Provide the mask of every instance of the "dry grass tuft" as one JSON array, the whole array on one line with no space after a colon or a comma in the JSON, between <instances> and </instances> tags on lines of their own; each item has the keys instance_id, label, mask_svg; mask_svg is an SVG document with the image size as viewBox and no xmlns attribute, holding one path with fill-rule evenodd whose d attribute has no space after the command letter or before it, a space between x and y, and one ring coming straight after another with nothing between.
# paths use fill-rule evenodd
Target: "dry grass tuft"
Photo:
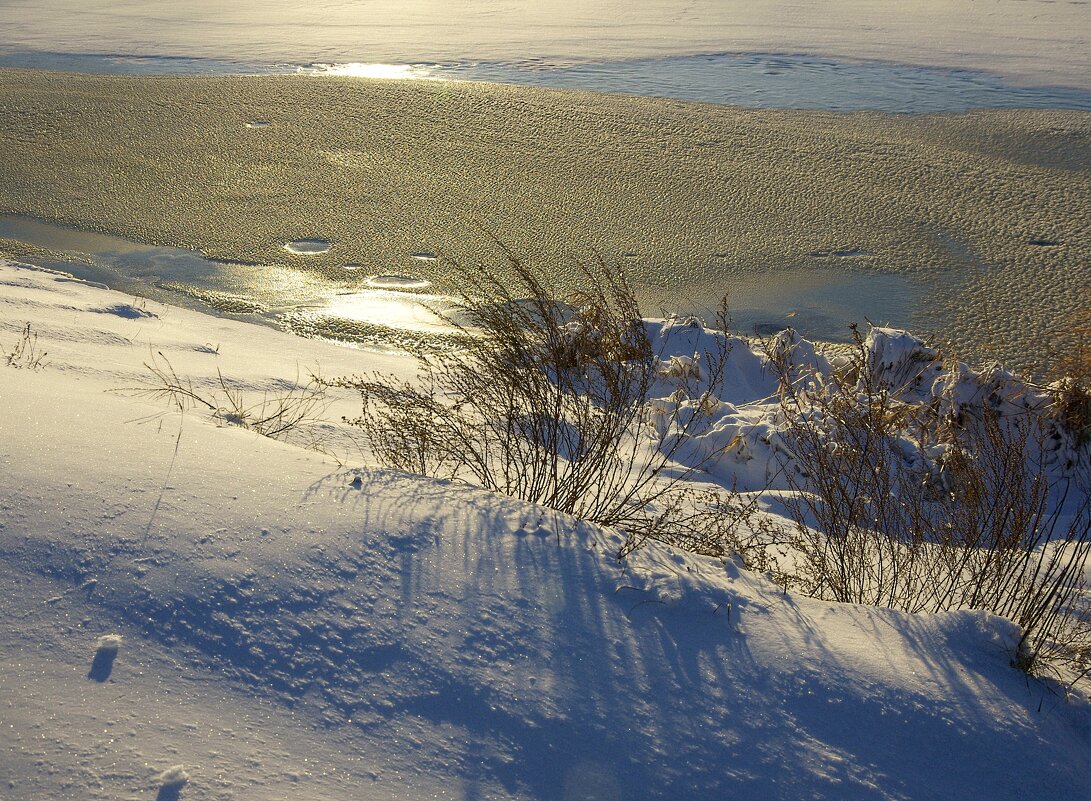
<instances>
[{"instance_id":1,"label":"dry grass tuft","mask_svg":"<svg viewBox=\"0 0 1091 801\"><path fill-rule=\"evenodd\" d=\"M44 359L48 354L38 349L37 334L32 332L31 325L28 321L23 328L20 338L10 352L0 347L0 357L7 366L17 369L28 369L34 371L42 369L47 365Z\"/></svg>"},{"instance_id":2,"label":"dry grass tuft","mask_svg":"<svg viewBox=\"0 0 1091 801\"><path fill-rule=\"evenodd\" d=\"M147 385L117 390L127 394L164 401L181 413L194 408L204 409L217 421L249 430L266 437L283 441L338 458L338 454L346 445L355 448L355 441L341 426L335 425L324 417L330 403L326 396L328 385L321 377L311 374L303 382L298 377L283 390L275 392L263 392L256 398L236 383L226 379L218 369L215 381L203 386L178 375L166 357L160 352L144 365L151 375Z\"/></svg>"}]
</instances>

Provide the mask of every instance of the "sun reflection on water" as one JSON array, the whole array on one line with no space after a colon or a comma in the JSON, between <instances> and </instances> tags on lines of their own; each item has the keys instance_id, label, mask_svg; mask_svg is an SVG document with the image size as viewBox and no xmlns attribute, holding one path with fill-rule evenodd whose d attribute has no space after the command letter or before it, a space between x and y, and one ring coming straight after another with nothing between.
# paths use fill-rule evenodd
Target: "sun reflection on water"
<instances>
[{"instance_id":1,"label":"sun reflection on water","mask_svg":"<svg viewBox=\"0 0 1091 801\"><path fill-rule=\"evenodd\" d=\"M432 295L408 294L395 290L372 289L364 291L341 294L330 299L322 311L328 315L357 321L383 325L396 328L437 333L450 331L450 325L434 310L450 304L451 299Z\"/></svg>"},{"instance_id":2,"label":"sun reflection on water","mask_svg":"<svg viewBox=\"0 0 1091 801\"><path fill-rule=\"evenodd\" d=\"M370 63L350 62L351 63L330 64L318 63L305 68L300 68L300 72L322 75L327 75L387 79L418 79L441 80L428 65Z\"/></svg>"}]
</instances>

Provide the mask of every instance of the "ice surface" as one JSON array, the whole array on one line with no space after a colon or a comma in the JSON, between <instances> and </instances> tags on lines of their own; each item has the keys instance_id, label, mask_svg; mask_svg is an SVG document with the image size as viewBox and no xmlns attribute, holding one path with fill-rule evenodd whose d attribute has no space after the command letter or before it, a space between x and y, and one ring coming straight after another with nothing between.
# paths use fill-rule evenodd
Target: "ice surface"
<instances>
[{"instance_id":1,"label":"ice surface","mask_svg":"<svg viewBox=\"0 0 1091 801\"><path fill-rule=\"evenodd\" d=\"M419 289L429 287L431 282L425 279L416 277L399 275L384 274L371 276L366 281L367 285L375 288L392 289Z\"/></svg>"},{"instance_id":2,"label":"ice surface","mask_svg":"<svg viewBox=\"0 0 1091 801\"><path fill-rule=\"evenodd\" d=\"M611 0L590 4L577 0L474 0L462 3L438 3L433 0L337 0L313 4L287 0L243 0L226 5L216 0L196 0L171 4L142 0L120 4L103 0L15 0L0 5L0 26L5 32L5 50L208 58L256 63L353 63L405 65L426 62L500 61L551 64L626 58L732 52L802 53L992 70L1037 82L1089 87L1091 60L1086 44L1087 12L1083 3L1045 0L995 0L989 3L955 0L897 3L886 0L790 0L645 0L639 3Z\"/></svg>"}]
</instances>

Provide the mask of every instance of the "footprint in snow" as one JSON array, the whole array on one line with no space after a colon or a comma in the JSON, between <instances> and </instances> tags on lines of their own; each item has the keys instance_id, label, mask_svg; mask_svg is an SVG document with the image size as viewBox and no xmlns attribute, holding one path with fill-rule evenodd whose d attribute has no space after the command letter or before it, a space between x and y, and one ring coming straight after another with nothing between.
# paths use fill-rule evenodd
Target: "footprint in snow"
<instances>
[{"instance_id":1,"label":"footprint in snow","mask_svg":"<svg viewBox=\"0 0 1091 801\"><path fill-rule=\"evenodd\" d=\"M180 798L182 789L189 781L190 777L183 765L179 764L171 767L159 774L156 779L160 786L155 801L176 801Z\"/></svg>"},{"instance_id":2,"label":"footprint in snow","mask_svg":"<svg viewBox=\"0 0 1091 801\"><path fill-rule=\"evenodd\" d=\"M113 665L123 640L120 635L105 635L98 638L96 643L97 647L89 673L88 678L103 684L109 679L112 672Z\"/></svg>"},{"instance_id":3,"label":"footprint in snow","mask_svg":"<svg viewBox=\"0 0 1091 801\"><path fill-rule=\"evenodd\" d=\"M132 320L148 318L157 318L156 314L145 309L129 304L118 304L108 307L94 310L95 312L103 314L110 314Z\"/></svg>"}]
</instances>

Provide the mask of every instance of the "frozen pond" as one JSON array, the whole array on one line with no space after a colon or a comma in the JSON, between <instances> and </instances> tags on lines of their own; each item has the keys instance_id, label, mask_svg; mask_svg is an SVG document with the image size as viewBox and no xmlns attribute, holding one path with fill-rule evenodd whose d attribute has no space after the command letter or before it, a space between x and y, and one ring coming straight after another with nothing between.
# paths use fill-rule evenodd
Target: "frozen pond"
<instances>
[{"instance_id":1,"label":"frozen pond","mask_svg":"<svg viewBox=\"0 0 1091 801\"><path fill-rule=\"evenodd\" d=\"M871 110L901 113L959 112L977 108L1058 108L1091 110L1091 91L1057 86L1018 86L994 74L968 70L924 67L882 62L853 62L799 55L721 53L706 55L620 60L567 65L542 62L390 65L378 64L324 64L301 68L302 72L370 77L484 81L551 88L576 89L762 108L813 109L844 111Z\"/></svg>"},{"instance_id":2,"label":"frozen pond","mask_svg":"<svg viewBox=\"0 0 1091 801\"><path fill-rule=\"evenodd\" d=\"M275 74L296 73L398 79L479 81L657 97L760 108L817 109L840 111L873 110L900 113L957 112L980 108L1053 108L1091 110L1091 91L1065 86L1032 86L1015 84L995 74L972 70L917 66L879 61L850 61L803 55L781 55L769 53L727 53L613 60L570 64L542 60L429 63L249 63L215 59L55 53L0 53L0 66L30 67L90 73L149 75L160 74Z\"/></svg>"},{"instance_id":3,"label":"frozen pond","mask_svg":"<svg viewBox=\"0 0 1091 801\"><path fill-rule=\"evenodd\" d=\"M84 231L24 216L0 215L0 238L13 239L70 259L34 257L35 263L128 292L166 302L247 317L306 335L379 346L396 345L403 331L434 332L441 326L436 316L418 302L424 300L430 308L450 306L451 298L416 293L431 286L421 275L367 274L357 265L347 265L341 282L279 264L264 265L215 261L189 249L140 244L119 237ZM806 337L845 342L849 323L866 321L906 325L923 289L909 277L816 267L733 279L730 299L734 329L763 336L791 325ZM707 293L698 281L686 294L693 302L652 295L642 298L646 314L712 312L702 299Z\"/></svg>"},{"instance_id":4,"label":"frozen pond","mask_svg":"<svg viewBox=\"0 0 1091 801\"><path fill-rule=\"evenodd\" d=\"M296 0L188 0L176 4L135 0L8 0L0 4L0 54L38 58L41 65L84 70L77 58L97 54L136 72L156 71L156 59L170 58L172 70L206 72L210 62L238 63L254 70L262 65L345 64L486 66L501 70L578 65L577 71L614 72L617 65L647 60L662 75L663 60L700 54L806 54L835 60L950 67L1007 76L1024 85L1065 85L1091 90L1091 56L1087 48L1088 10L1084 0L933 0L924 4L889 0L657 0L460 0L325 0L311 4ZM672 64L669 72L701 66L683 61Z\"/></svg>"}]
</instances>

